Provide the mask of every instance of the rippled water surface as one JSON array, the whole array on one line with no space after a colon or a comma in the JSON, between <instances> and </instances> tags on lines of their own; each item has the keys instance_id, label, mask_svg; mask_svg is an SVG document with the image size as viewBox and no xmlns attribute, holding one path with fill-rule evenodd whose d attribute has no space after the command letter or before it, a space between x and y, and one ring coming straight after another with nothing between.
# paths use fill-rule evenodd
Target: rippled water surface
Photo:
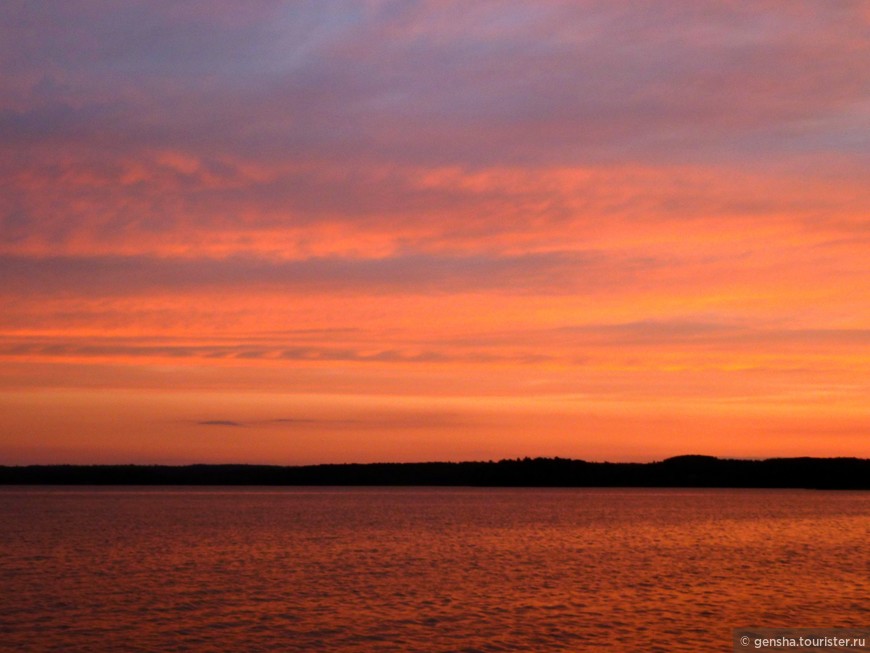
<instances>
[{"instance_id":1,"label":"rippled water surface","mask_svg":"<svg viewBox=\"0 0 870 653\"><path fill-rule=\"evenodd\" d=\"M0 488L0 651L328 651L332 652L561 651L731 651L731 628L739 626L867 626L870 621L870 494L799 491L712 490L337 488L240 489Z\"/></svg>"}]
</instances>

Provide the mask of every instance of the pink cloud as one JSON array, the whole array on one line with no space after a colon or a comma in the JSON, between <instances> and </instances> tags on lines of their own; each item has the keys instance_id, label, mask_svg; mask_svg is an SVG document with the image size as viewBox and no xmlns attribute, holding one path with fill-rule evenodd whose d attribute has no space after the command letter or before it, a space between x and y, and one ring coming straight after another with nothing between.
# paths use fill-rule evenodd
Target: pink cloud
<instances>
[{"instance_id":1,"label":"pink cloud","mask_svg":"<svg viewBox=\"0 0 870 653\"><path fill-rule=\"evenodd\" d=\"M824 416L849 428L843 446L866 420L867 262L870 51L865 2L808 0L729 3L692 0L495 2L383 1L204 3L72 0L47 9L44 3L7 3L0 8L0 353L0 403L18 407L5 424L20 433L38 421L40 401L12 396L14 387L82 389L59 414L50 434L59 452L69 415L85 415L106 388L148 388L181 415L172 384L214 392L287 394L302 404L318 393L337 405L375 396L466 399L461 414L497 414L488 398L507 396L525 412L516 424L548 423L558 435L547 446L568 446L581 416L601 416L619 451L637 451L629 431L659 410L692 412L691 419L670 418L646 452L683 442L682 423L721 434L725 415L749 428L739 451L783 445L764 421L796 425L783 411L804 411L822 439ZM480 449L512 420L493 419L478 433ZM255 420L240 404L227 421ZM570 397L577 405L565 410L554 397ZM98 423L94 442L110 439Z\"/></svg>"}]
</instances>

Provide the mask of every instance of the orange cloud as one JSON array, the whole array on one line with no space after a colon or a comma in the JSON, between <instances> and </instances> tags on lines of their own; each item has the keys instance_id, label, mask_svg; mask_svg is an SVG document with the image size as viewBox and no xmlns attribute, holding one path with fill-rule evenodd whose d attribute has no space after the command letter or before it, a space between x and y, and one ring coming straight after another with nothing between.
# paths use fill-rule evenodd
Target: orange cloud
<instances>
[{"instance_id":1,"label":"orange cloud","mask_svg":"<svg viewBox=\"0 0 870 653\"><path fill-rule=\"evenodd\" d=\"M693 451L723 455L868 455L866 407L870 361L867 157L867 14L854 3L778 2L700 6L695 2L382 3L286 4L257 0L242 12L221 1L205 11L160 0L141 7L73 2L48 13L24 4L0 9L0 303L0 458L4 461L197 461L304 462L551 455L645 459Z\"/></svg>"}]
</instances>

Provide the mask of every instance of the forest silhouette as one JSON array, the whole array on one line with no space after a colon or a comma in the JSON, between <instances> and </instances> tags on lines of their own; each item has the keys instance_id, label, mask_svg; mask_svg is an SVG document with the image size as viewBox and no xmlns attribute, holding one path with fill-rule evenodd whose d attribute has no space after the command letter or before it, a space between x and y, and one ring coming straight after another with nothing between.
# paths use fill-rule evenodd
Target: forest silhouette
<instances>
[{"instance_id":1,"label":"forest silhouette","mask_svg":"<svg viewBox=\"0 0 870 653\"><path fill-rule=\"evenodd\" d=\"M528 458L481 462L443 462L332 464L292 466L235 464L153 465L54 465L0 466L0 484L109 485L390 486L553 487L684 487L870 489L870 460L854 458L776 458L761 460L723 459L699 455L686 455L648 463L591 462L562 458Z\"/></svg>"}]
</instances>

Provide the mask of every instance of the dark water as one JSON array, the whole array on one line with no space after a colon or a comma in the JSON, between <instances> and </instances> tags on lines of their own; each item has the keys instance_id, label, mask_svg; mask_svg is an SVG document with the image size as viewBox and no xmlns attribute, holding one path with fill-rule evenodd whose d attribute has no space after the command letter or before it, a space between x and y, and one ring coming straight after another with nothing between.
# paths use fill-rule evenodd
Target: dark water
<instances>
[{"instance_id":1,"label":"dark water","mask_svg":"<svg viewBox=\"0 0 870 653\"><path fill-rule=\"evenodd\" d=\"M732 628L740 626L813 627L866 627L870 622L870 493L729 490L357 489L138 489L2 488L0 498L0 651L403 651L669 651L730 651Z\"/></svg>"}]
</instances>

